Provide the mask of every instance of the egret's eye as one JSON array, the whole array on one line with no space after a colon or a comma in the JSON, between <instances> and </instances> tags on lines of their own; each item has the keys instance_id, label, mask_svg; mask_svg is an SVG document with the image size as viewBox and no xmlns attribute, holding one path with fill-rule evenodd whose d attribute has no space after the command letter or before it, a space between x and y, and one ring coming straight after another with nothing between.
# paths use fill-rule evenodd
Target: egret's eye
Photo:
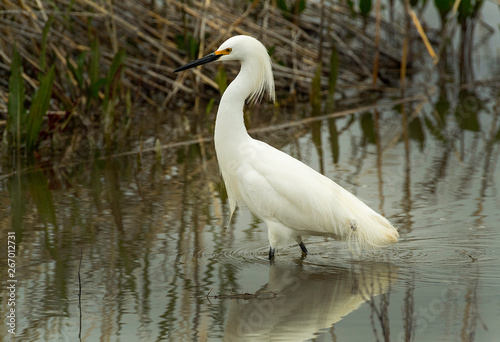
<instances>
[{"instance_id":1,"label":"egret's eye","mask_svg":"<svg viewBox=\"0 0 500 342\"><path fill-rule=\"evenodd\" d=\"M232 49L233 48L226 48L226 49L215 51L214 54L219 56L224 55L229 55L231 53Z\"/></svg>"}]
</instances>

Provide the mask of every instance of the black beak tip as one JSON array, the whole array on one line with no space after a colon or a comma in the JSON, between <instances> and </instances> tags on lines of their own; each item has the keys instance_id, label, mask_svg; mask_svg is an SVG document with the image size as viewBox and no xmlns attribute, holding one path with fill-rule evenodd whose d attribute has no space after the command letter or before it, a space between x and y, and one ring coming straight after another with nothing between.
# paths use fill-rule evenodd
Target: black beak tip
<instances>
[{"instance_id":1,"label":"black beak tip","mask_svg":"<svg viewBox=\"0 0 500 342\"><path fill-rule=\"evenodd\" d=\"M201 65L209 63L218 60L221 56L221 55L213 53L212 53L194 61L190 62L185 65L174 70L174 73L192 68Z\"/></svg>"}]
</instances>

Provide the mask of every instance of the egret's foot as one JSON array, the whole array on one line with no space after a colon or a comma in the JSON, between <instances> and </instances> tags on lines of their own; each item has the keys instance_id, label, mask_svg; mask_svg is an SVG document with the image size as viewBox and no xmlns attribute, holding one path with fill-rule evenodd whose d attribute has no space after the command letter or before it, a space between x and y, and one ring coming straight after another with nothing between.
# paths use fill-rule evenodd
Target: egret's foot
<instances>
[{"instance_id":1,"label":"egret's foot","mask_svg":"<svg viewBox=\"0 0 500 342\"><path fill-rule=\"evenodd\" d=\"M306 248L306 247L303 242L301 242L298 244L301 249L303 254L306 255L308 254L308 252Z\"/></svg>"},{"instance_id":2,"label":"egret's foot","mask_svg":"<svg viewBox=\"0 0 500 342\"><path fill-rule=\"evenodd\" d=\"M269 254L269 260L272 261L274 260L275 252L275 248L270 247Z\"/></svg>"}]
</instances>

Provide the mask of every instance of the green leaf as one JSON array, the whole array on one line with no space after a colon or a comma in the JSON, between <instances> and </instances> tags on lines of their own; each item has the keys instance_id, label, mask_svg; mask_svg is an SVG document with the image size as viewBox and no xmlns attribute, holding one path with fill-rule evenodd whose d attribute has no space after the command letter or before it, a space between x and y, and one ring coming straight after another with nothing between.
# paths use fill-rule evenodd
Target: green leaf
<instances>
[{"instance_id":1,"label":"green leaf","mask_svg":"<svg viewBox=\"0 0 500 342\"><path fill-rule=\"evenodd\" d=\"M66 64L69 70L77 82L79 89L83 89L84 76L83 69L83 62L81 66L79 65L80 59L83 55L83 60L85 57L85 53L83 53L79 55L76 68L74 67L72 62L71 61L69 56L66 57Z\"/></svg>"},{"instance_id":2,"label":"green leaf","mask_svg":"<svg viewBox=\"0 0 500 342\"><path fill-rule=\"evenodd\" d=\"M215 102L214 98L211 98L207 104L206 107L205 113L207 116L211 113L213 106Z\"/></svg>"},{"instance_id":3,"label":"green leaf","mask_svg":"<svg viewBox=\"0 0 500 342\"><path fill-rule=\"evenodd\" d=\"M45 76L41 78L39 87L32 100L28 117L26 140L26 147L28 151L32 151L36 145L43 119L48 110L52 93L53 83L55 76L55 66L53 65Z\"/></svg>"},{"instance_id":4,"label":"green leaf","mask_svg":"<svg viewBox=\"0 0 500 342\"><path fill-rule=\"evenodd\" d=\"M287 5L285 0L277 0L276 3L277 7L281 10L285 12L289 12L288 9Z\"/></svg>"},{"instance_id":5,"label":"green leaf","mask_svg":"<svg viewBox=\"0 0 500 342\"><path fill-rule=\"evenodd\" d=\"M189 43L189 47L190 55L191 59L196 59L198 55L199 51L199 43L195 38L191 37L190 36Z\"/></svg>"},{"instance_id":6,"label":"green leaf","mask_svg":"<svg viewBox=\"0 0 500 342\"><path fill-rule=\"evenodd\" d=\"M99 78L99 71L100 53L99 42L97 37L91 42L91 52L89 69L90 87L90 92L89 96L92 98L97 98L98 90L100 86L97 86L98 83L102 83L102 79Z\"/></svg>"},{"instance_id":7,"label":"green leaf","mask_svg":"<svg viewBox=\"0 0 500 342\"><path fill-rule=\"evenodd\" d=\"M333 110L334 104L334 97L336 88L336 84L338 73L339 62L337 49L335 45L332 45L332 49L330 59L330 66L328 84L328 92L327 111L329 112Z\"/></svg>"},{"instance_id":8,"label":"green leaf","mask_svg":"<svg viewBox=\"0 0 500 342\"><path fill-rule=\"evenodd\" d=\"M298 4L298 9L297 13L299 14L303 12L306 8L306 1L304 0L300 0Z\"/></svg>"},{"instance_id":9,"label":"green leaf","mask_svg":"<svg viewBox=\"0 0 500 342\"><path fill-rule=\"evenodd\" d=\"M112 144L114 134L116 133L114 122L115 122L115 114L114 107L116 103L117 95L117 89L119 89L121 78L121 72L125 59L125 50L121 49L115 54L108 70L104 85L105 89L105 96L102 104L103 112L102 122L104 133L105 142L108 147Z\"/></svg>"},{"instance_id":10,"label":"green leaf","mask_svg":"<svg viewBox=\"0 0 500 342\"><path fill-rule=\"evenodd\" d=\"M356 12L354 8L354 4L353 0L346 0L346 2L351 11L351 13L353 16L357 13Z\"/></svg>"},{"instance_id":11,"label":"green leaf","mask_svg":"<svg viewBox=\"0 0 500 342\"><path fill-rule=\"evenodd\" d=\"M190 59L196 59L198 55L199 49L199 45L200 45L198 41L190 35L185 36L183 35L176 35L175 40L177 47L181 50L185 50Z\"/></svg>"},{"instance_id":12,"label":"green leaf","mask_svg":"<svg viewBox=\"0 0 500 342\"><path fill-rule=\"evenodd\" d=\"M368 15L371 10L372 6L372 1L370 0L360 0L359 7L361 15L366 16Z\"/></svg>"},{"instance_id":13,"label":"green leaf","mask_svg":"<svg viewBox=\"0 0 500 342\"><path fill-rule=\"evenodd\" d=\"M183 35L177 34L174 39L174 40L176 44L178 49L180 50L184 50L186 49L185 38Z\"/></svg>"},{"instance_id":14,"label":"green leaf","mask_svg":"<svg viewBox=\"0 0 500 342\"><path fill-rule=\"evenodd\" d=\"M99 91L101 87L105 86L107 82L106 78L101 78L94 82L93 82L89 88L89 97L95 99L97 99L99 96Z\"/></svg>"},{"instance_id":15,"label":"green leaf","mask_svg":"<svg viewBox=\"0 0 500 342\"><path fill-rule=\"evenodd\" d=\"M9 83L8 109L7 122L7 127L6 127L15 138L17 147L20 148L23 133L22 130L24 126L26 111L24 107L25 91L25 85L22 76L23 70L20 56L15 46L13 48L13 55L10 72Z\"/></svg>"},{"instance_id":16,"label":"green leaf","mask_svg":"<svg viewBox=\"0 0 500 342\"><path fill-rule=\"evenodd\" d=\"M109 69L107 73L105 88L107 98L112 97L111 94L116 86L118 81L120 80L121 70L125 60L125 50L120 49L115 55L112 61Z\"/></svg>"},{"instance_id":17,"label":"green leaf","mask_svg":"<svg viewBox=\"0 0 500 342\"><path fill-rule=\"evenodd\" d=\"M46 66L46 50L47 40L48 34L52 25L54 18L52 15L47 21L43 29L42 34L41 52L40 55L40 69L45 72Z\"/></svg>"},{"instance_id":18,"label":"green leaf","mask_svg":"<svg viewBox=\"0 0 500 342\"><path fill-rule=\"evenodd\" d=\"M267 51L270 56L273 57L275 56L273 56L276 51L276 46L274 45L272 46L270 46L267 50L269 51Z\"/></svg>"},{"instance_id":19,"label":"green leaf","mask_svg":"<svg viewBox=\"0 0 500 342\"><path fill-rule=\"evenodd\" d=\"M84 68L86 55L85 51L78 55L78 56L76 64L76 68L74 67L70 61L69 56L67 58L67 65L76 80L78 84L79 89L83 89L84 83Z\"/></svg>"},{"instance_id":20,"label":"green leaf","mask_svg":"<svg viewBox=\"0 0 500 342\"><path fill-rule=\"evenodd\" d=\"M435 6L438 10L442 19L444 19L448 13L449 13L453 6L454 2L453 0L434 0Z\"/></svg>"}]
</instances>

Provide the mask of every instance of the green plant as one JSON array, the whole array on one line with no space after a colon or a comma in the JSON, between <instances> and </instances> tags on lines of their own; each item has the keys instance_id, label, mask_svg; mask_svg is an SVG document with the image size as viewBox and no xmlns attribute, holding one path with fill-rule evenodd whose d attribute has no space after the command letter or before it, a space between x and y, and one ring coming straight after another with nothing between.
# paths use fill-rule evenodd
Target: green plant
<instances>
[{"instance_id":1,"label":"green plant","mask_svg":"<svg viewBox=\"0 0 500 342\"><path fill-rule=\"evenodd\" d=\"M334 106L334 99L338 74L339 61L337 49L335 45L332 45L330 60L330 66L328 84L328 90L327 111L329 112L333 110Z\"/></svg>"},{"instance_id":2,"label":"green plant","mask_svg":"<svg viewBox=\"0 0 500 342\"><path fill-rule=\"evenodd\" d=\"M107 146L110 147L113 141L116 115L115 108L119 99L119 90L121 86L122 71L125 59L125 50L119 50L115 55L108 70L106 77L103 79L104 89L104 98L102 102L103 116L103 121L102 119L105 141Z\"/></svg>"},{"instance_id":3,"label":"green plant","mask_svg":"<svg viewBox=\"0 0 500 342\"><path fill-rule=\"evenodd\" d=\"M53 65L45 75L39 74L40 83L32 98L29 110L27 112L24 104L26 93L23 77L23 69L20 55L14 46L13 55L10 71L8 105L7 126L3 138L5 151L15 147L19 152L24 145L26 155L27 154L31 155L35 149L36 149L43 119L47 112L49 107L52 94L53 83L55 76L55 69Z\"/></svg>"},{"instance_id":4,"label":"green plant","mask_svg":"<svg viewBox=\"0 0 500 342\"><path fill-rule=\"evenodd\" d=\"M321 62L319 62L314 77L311 84L311 89L310 100L312 108L312 114L313 116L317 116L321 114L321 100L322 102L321 93L321 80L322 66Z\"/></svg>"},{"instance_id":5,"label":"green plant","mask_svg":"<svg viewBox=\"0 0 500 342\"><path fill-rule=\"evenodd\" d=\"M292 20L292 18L296 17L302 13L305 10L306 6L306 0L293 0L291 4L287 4L287 0L277 0L276 2L276 6L281 10L284 17L288 20Z\"/></svg>"},{"instance_id":6,"label":"green plant","mask_svg":"<svg viewBox=\"0 0 500 342\"><path fill-rule=\"evenodd\" d=\"M177 46L180 50L184 50L188 53L189 59L196 59L198 55L199 49L199 41L189 34L185 35L176 35L175 40Z\"/></svg>"},{"instance_id":7,"label":"green plant","mask_svg":"<svg viewBox=\"0 0 500 342\"><path fill-rule=\"evenodd\" d=\"M43 29L42 34L42 40L40 58L40 70L45 71L46 69L46 54L47 40L48 34L52 25L54 21L54 17L52 15L47 21Z\"/></svg>"},{"instance_id":8,"label":"green plant","mask_svg":"<svg viewBox=\"0 0 500 342\"><path fill-rule=\"evenodd\" d=\"M354 17L358 14L360 14L364 17L368 16L372 8L372 0L358 0L357 3L359 11L359 13L356 8L356 4L354 0L346 0L346 3L350 10L353 17Z\"/></svg>"},{"instance_id":9,"label":"green plant","mask_svg":"<svg viewBox=\"0 0 500 342\"><path fill-rule=\"evenodd\" d=\"M26 136L26 149L28 153L33 152L38 142L38 137L40 133L43 119L49 108L55 74L55 67L53 66L49 69L48 73L40 78L40 84L32 100L28 117L27 115Z\"/></svg>"},{"instance_id":10,"label":"green plant","mask_svg":"<svg viewBox=\"0 0 500 342\"><path fill-rule=\"evenodd\" d=\"M451 10L454 4L454 0L434 0L435 7L436 7L440 15L442 22L444 22L447 15Z\"/></svg>"},{"instance_id":11,"label":"green plant","mask_svg":"<svg viewBox=\"0 0 500 342\"><path fill-rule=\"evenodd\" d=\"M359 6L360 14L365 17L369 14L372 8L372 0L360 0L359 2Z\"/></svg>"},{"instance_id":12,"label":"green plant","mask_svg":"<svg viewBox=\"0 0 500 342\"><path fill-rule=\"evenodd\" d=\"M10 148L14 146L20 151L23 136L24 121L26 116L26 110L24 106L25 92L25 87L23 79L22 80L23 69L20 56L14 44L13 51L13 56L10 69L9 85L8 108L6 129L4 133L3 141L6 148Z\"/></svg>"},{"instance_id":13,"label":"green plant","mask_svg":"<svg viewBox=\"0 0 500 342\"><path fill-rule=\"evenodd\" d=\"M75 103L80 102L83 104L81 110L86 113L98 113L96 109L100 107L102 111L100 116L105 144L109 148L115 142L118 135L124 135L117 126L116 112L115 109L121 98L122 80L123 69L125 64L126 55L125 50L121 49L116 52L104 77L99 68L101 64L101 54L99 41L97 37L92 40L89 53L83 52L79 54L74 62L67 58L68 72L68 77L73 78L76 82L76 88L73 95L76 99ZM129 126L127 120L131 110L130 90L125 95L125 102L127 114L122 129L126 132Z\"/></svg>"},{"instance_id":14,"label":"green plant","mask_svg":"<svg viewBox=\"0 0 500 342\"><path fill-rule=\"evenodd\" d=\"M88 70L89 80L90 81L88 89L87 94L89 98L89 105L93 99L99 99L99 90L105 83L107 79L99 77L100 52L99 41L96 36L92 41L91 45L90 54L90 58Z\"/></svg>"},{"instance_id":15,"label":"green plant","mask_svg":"<svg viewBox=\"0 0 500 342\"><path fill-rule=\"evenodd\" d=\"M79 89L84 89L84 75L85 71L84 67L85 67L86 52L84 51L78 55L76 63L76 68L71 61L68 55L66 59L66 60L69 71L76 81Z\"/></svg>"},{"instance_id":16,"label":"green plant","mask_svg":"<svg viewBox=\"0 0 500 342\"><path fill-rule=\"evenodd\" d=\"M462 0L458 8L458 21L463 25L467 20L468 19L472 19L476 18L479 13L479 11L482 6L484 0Z\"/></svg>"}]
</instances>

